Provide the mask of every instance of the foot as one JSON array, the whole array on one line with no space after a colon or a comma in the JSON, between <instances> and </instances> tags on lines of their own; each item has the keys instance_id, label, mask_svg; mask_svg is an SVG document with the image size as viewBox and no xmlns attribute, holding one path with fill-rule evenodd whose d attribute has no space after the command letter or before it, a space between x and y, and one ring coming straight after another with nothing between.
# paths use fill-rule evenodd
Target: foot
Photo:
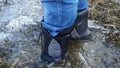
<instances>
[{"instance_id":1,"label":"foot","mask_svg":"<svg viewBox=\"0 0 120 68\"><path fill-rule=\"evenodd\" d=\"M79 33L74 31L74 35L72 35L71 40L76 41L92 41L92 36L90 32L91 31L87 31L84 35L81 36L78 34Z\"/></svg>"},{"instance_id":2,"label":"foot","mask_svg":"<svg viewBox=\"0 0 120 68\"><path fill-rule=\"evenodd\" d=\"M89 35L79 36L77 38L77 36L73 38L74 37L70 38L75 41L92 41L92 35L91 34L87 34Z\"/></svg>"}]
</instances>

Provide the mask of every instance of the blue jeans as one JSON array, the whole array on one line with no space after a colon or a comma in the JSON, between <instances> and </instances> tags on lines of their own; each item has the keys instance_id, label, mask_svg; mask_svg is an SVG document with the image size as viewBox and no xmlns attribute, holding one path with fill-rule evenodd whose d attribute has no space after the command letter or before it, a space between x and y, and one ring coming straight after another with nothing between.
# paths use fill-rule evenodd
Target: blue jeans
<instances>
[{"instance_id":1,"label":"blue jeans","mask_svg":"<svg viewBox=\"0 0 120 68\"><path fill-rule=\"evenodd\" d=\"M88 8L88 1L86 0L41 0L43 8L44 14L43 20L41 22L42 26L53 36L56 36L59 32L61 30L65 28L69 27L74 24L75 19L76 19L78 9L79 10L83 10L87 8Z\"/></svg>"}]
</instances>

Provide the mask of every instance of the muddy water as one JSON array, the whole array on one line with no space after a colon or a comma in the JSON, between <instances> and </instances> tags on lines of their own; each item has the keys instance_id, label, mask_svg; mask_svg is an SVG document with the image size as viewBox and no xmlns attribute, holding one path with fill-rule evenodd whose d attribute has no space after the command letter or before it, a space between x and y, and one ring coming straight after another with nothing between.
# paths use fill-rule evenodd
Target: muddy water
<instances>
[{"instance_id":1,"label":"muddy water","mask_svg":"<svg viewBox=\"0 0 120 68\"><path fill-rule=\"evenodd\" d=\"M89 22L89 27L91 31L91 33L93 36L92 41L84 42L78 41L80 42L76 41L78 42L74 41L70 41L69 47L68 50L68 54L64 61L63 62L54 64L53 67L56 67L61 68L59 67L66 68L64 67L69 68L119 68L120 66L120 50L115 48L113 44L109 43L106 39L106 36L104 34L108 32L110 32L106 29L105 29L101 26L91 23L93 25L91 26Z\"/></svg>"},{"instance_id":2,"label":"muddy water","mask_svg":"<svg viewBox=\"0 0 120 68\"><path fill-rule=\"evenodd\" d=\"M111 0L113 1L120 4L120 0Z\"/></svg>"},{"instance_id":3,"label":"muddy water","mask_svg":"<svg viewBox=\"0 0 120 68\"><path fill-rule=\"evenodd\" d=\"M94 23L92 22L94 21L89 21L89 28L93 37L92 36L92 41L85 41L87 42L83 41L85 42L81 41L73 41L71 40L69 44L68 51L67 55L64 60L58 63L54 63L50 65L49 64L47 68L119 68L120 66L120 49L114 47L114 45L110 43L106 40L106 38L105 34L108 33L109 33L110 30L108 29L103 28L103 27L98 25ZM40 65L39 63L38 66ZM31 67L34 68L36 67Z\"/></svg>"},{"instance_id":4,"label":"muddy water","mask_svg":"<svg viewBox=\"0 0 120 68\"><path fill-rule=\"evenodd\" d=\"M58 63L52 64L54 65L50 68L54 67L57 68L76 68L83 67L83 64L85 63L81 62L81 60L79 56L80 51L82 51L81 48L83 47L83 43L81 42L76 42L71 40L69 44L68 51L67 55L64 60Z\"/></svg>"}]
</instances>

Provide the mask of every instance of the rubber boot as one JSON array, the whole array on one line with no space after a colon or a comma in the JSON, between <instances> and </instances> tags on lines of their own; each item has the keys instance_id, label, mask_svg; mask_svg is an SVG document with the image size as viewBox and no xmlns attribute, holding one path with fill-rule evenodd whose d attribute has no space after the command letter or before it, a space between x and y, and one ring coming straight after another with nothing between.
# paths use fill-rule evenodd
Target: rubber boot
<instances>
[{"instance_id":1,"label":"rubber boot","mask_svg":"<svg viewBox=\"0 0 120 68\"><path fill-rule=\"evenodd\" d=\"M41 24L42 32L43 32L42 36L43 35L42 43L43 41L42 48L41 58L43 62L48 62L49 63L54 62L58 62L62 60L62 58L63 60L67 52L68 44L71 36L70 32L71 33L72 30L73 32L73 26L68 28L66 28L60 31L58 35L54 37L50 34L49 33Z\"/></svg>"},{"instance_id":2,"label":"rubber boot","mask_svg":"<svg viewBox=\"0 0 120 68\"><path fill-rule=\"evenodd\" d=\"M91 40L92 37L89 30L88 29L88 11L86 8L85 10L79 11L78 12L77 18L75 22L75 26L73 31L71 32L72 36L71 39L75 41L86 41Z\"/></svg>"}]
</instances>

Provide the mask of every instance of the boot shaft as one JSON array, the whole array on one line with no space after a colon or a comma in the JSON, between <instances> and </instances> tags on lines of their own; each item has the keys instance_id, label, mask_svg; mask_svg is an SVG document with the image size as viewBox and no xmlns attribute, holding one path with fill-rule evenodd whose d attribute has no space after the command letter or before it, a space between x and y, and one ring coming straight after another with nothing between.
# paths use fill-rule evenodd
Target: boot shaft
<instances>
[{"instance_id":1,"label":"boot shaft","mask_svg":"<svg viewBox=\"0 0 120 68\"><path fill-rule=\"evenodd\" d=\"M70 28L67 28L63 30L60 31L58 35L54 37L50 34L49 33L43 26L41 26L43 34L44 40L41 41L44 42L42 46L42 49L41 58L43 61L54 62L58 62L64 58L66 54L68 46L69 41L71 36L70 32L74 29Z\"/></svg>"}]
</instances>

